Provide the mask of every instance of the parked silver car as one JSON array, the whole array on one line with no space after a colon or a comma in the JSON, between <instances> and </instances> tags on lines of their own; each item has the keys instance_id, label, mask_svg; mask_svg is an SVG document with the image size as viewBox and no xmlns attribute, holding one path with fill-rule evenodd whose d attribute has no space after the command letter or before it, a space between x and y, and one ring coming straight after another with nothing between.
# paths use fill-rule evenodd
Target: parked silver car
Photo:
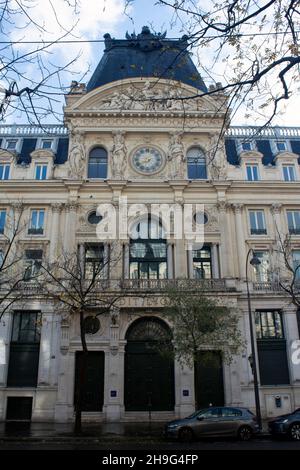
<instances>
[{"instance_id":1,"label":"parked silver car","mask_svg":"<svg viewBox=\"0 0 300 470\"><path fill-rule=\"evenodd\" d=\"M251 439L252 435L259 432L259 428L256 417L251 411L245 408L227 407L209 407L211 408L202 409L185 418L172 421L166 424L164 435L168 438L177 438L181 440L187 441L206 436L234 436L245 441Z\"/></svg>"}]
</instances>

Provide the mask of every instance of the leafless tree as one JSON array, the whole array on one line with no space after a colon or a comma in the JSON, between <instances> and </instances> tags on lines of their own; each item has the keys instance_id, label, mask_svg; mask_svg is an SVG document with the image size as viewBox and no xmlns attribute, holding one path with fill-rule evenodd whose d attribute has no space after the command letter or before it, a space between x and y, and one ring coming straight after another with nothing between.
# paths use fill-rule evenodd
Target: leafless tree
<instances>
[{"instance_id":1,"label":"leafless tree","mask_svg":"<svg viewBox=\"0 0 300 470\"><path fill-rule=\"evenodd\" d=\"M299 53L300 7L298 0L224 0L220 1L212 0L204 3L193 0L157 0L156 6L164 8L171 14L171 26L176 25L187 38L187 49L198 57L198 64L203 77L209 81L224 83L216 87L212 86L205 92L199 91L194 95L175 98L182 101L223 92L228 95L228 110L231 110L231 118L241 106L245 108L245 116L255 120L255 112L263 120L264 126L268 125L280 110L280 104L298 91L300 55ZM132 4L136 0L128 0L126 4Z\"/></svg>"},{"instance_id":2,"label":"leafless tree","mask_svg":"<svg viewBox=\"0 0 300 470\"><path fill-rule=\"evenodd\" d=\"M25 229L26 225L23 215L24 212L22 203L17 203L17 211L14 211L10 214L6 214L5 226L0 242L0 319L11 307L14 303L22 301L24 297L23 285L25 276L24 258L18 242L21 235Z\"/></svg>"},{"instance_id":3,"label":"leafless tree","mask_svg":"<svg viewBox=\"0 0 300 470\"><path fill-rule=\"evenodd\" d=\"M119 255L111 255L111 253L120 253L117 249L111 249L108 254L100 257L93 264L89 270L85 261L85 253L79 248L74 253L62 253L53 264L43 262L41 266L41 272L45 274L39 279L40 285L40 291L43 297L53 302L61 312L63 316L69 316L76 322L79 318L80 328L80 336L82 348L82 359L79 364L79 377L75 400L75 433L80 433L82 429L81 419L84 402L84 393L88 356L88 347L86 337L88 320L92 329L99 315L110 314L112 323L119 321L114 307L125 294L120 289L120 281L108 279L108 269L113 270L119 259ZM84 250L93 249L95 245L84 244Z\"/></svg>"},{"instance_id":4,"label":"leafless tree","mask_svg":"<svg viewBox=\"0 0 300 470\"><path fill-rule=\"evenodd\" d=\"M292 242L291 235L287 234L283 236L277 231L278 245L278 250L280 257L280 264L279 268L281 271L281 277L279 277L279 285L282 290L288 295L294 305L298 308L300 308L300 260L295 259L294 254L295 247Z\"/></svg>"},{"instance_id":5,"label":"leafless tree","mask_svg":"<svg viewBox=\"0 0 300 470\"><path fill-rule=\"evenodd\" d=\"M57 113L56 104L61 101L61 97L65 91L63 85L63 75L71 71L79 56L72 57L65 63L61 64L57 59L53 58L53 52L52 47L61 41L73 36L77 21L70 27L64 27L59 16L51 0L43 0L44 5L50 7L56 22L56 26L61 32L60 36L47 42L45 38L48 33L52 33L47 24L36 20L35 10L38 4L32 0L1 0L0 5L0 31L1 35L0 50L0 121L5 119L12 113L17 111L21 116L25 115L26 120L30 123L42 125L42 121L50 114L56 119L61 121L61 116ZM78 8L77 0L71 1L65 0L69 8L76 13ZM17 41L13 38L17 35L22 38ZM36 37L42 37L42 40L34 42ZM34 71L34 75L29 72L32 67ZM24 43L22 49L20 42Z\"/></svg>"}]
</instances>

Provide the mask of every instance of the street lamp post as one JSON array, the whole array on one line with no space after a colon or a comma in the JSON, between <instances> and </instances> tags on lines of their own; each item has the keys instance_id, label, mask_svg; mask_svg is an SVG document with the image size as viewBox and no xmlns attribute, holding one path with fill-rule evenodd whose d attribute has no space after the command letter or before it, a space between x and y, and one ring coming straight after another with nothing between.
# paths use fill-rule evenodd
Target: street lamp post
<instances>
[{"instance_id":1,"label":"street lamp post","mask_svg":"<svg viewBox=\"0 0 300 470\"><path fill-rule=\"evenodd\" d=\"M251 308L251 304L249 288L248 275L248 266L250 253L252 252L253 256L249 263L253 266L257 266L260 264L260 260L256 256L252 249L249 249L246 260L246 280L247 290L248 310L251 344L251 366L253 374L254 384L255 403L256 409L256 413L259 429L262 429L261 412L260 405L259 388L257 370L257 365L256 352L254 332L253 326L253 322Z\"/></svg>"}]
</instances>

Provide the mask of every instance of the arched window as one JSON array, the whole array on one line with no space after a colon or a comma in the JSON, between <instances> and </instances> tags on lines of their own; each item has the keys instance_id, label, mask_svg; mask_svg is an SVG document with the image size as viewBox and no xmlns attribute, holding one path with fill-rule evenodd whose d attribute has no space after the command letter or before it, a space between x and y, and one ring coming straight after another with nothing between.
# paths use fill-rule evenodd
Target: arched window
<instances>
[{"instance_id":1,"label":"arched window","mask_svg":"<svg viewBox=\"0 0 300 470\"><path fill-rule=\"evenodd\" d=\"M207 179L206 159L204 153L201 148L197 147L193 147L188 150L187 155L188 177L188 179Z\"/></svg>"},{"instance_id":2,"label":"arched window","mask_svg":"<svg viewBox=\"0 0 300 470\"><path fill-rule=\"evenodd\" d=\"M154 219L149 216L135 224L132 230L132 237L130 241L130 279L163 279L167 278L167 246L163 228L160 222Z\"/></svg>"},{"instance_id":3,"label":"arched window","mask_svg":"<svg viewBox=\"0 0 300 470\"><path fill-rule=\"evenodd\" d=\"M94 147L96 148L92 149L89 155L88 168L88 178L99 178L103 179L107 178L107 151L102 147Z\"/></svg>"}]
</instances>

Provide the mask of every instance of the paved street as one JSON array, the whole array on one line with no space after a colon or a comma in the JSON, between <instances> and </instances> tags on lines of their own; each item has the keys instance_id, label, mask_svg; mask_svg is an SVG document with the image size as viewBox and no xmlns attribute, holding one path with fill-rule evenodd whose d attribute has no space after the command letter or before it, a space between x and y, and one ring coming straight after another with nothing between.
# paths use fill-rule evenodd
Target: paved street
<instances>
[{"instance_id":1,"label":"paved street","mask_svg":"<svg viewBox=\"0 0 300 470\"><path fill-rule=\"evenodd\" d=\"M194 442L190 444L175 442L170 442L162 440L145 438L144 440L130 439L126 440L106 439L102 442L97 439L83 440L75 439L71 442L47 441L40 441L36 442L32 441L0 442L0 450L82 450L139 450L154 451L197 450L195 451L204 450L208 451L227 450L247 451L252 450L289 450L300 451L300 442L292 442L284 440L258 439L254 439L250 442L241 442L233 440L209 440Z\"/></svg>"}]
</instances>

